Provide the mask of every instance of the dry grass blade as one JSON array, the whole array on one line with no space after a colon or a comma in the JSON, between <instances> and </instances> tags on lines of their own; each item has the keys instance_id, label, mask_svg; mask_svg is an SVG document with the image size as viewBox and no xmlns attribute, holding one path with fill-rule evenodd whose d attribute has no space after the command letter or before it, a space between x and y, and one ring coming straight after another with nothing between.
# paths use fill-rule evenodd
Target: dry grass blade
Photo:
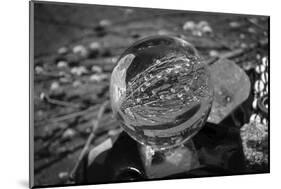
<instances>
[{"instance_id":1,"label":"dry grass blade","mask_svg":"<svg viewBox=\"0 0 281 189\"><path fill-rule=\"evenodd\" d=\"M54 99L49 96L50 95L45 94L45 98L48 103L61 106L71 107L75 108L79 108L80 105L76 104L74 104L67 102L59 100Z\"/></svg>"},{"instance_id":2,"label":"dry grass blade","mask_svg":"<svg viewBox=\"0 0 281 189\"><path fill-rule=\"evenodd\" d=\"M78 159L78 160L73 169L71 172L70 177L71 180L74 180L77 170L89 149L90 145L95 137L95 131L98 129L101 118L102 118L106 108L109 103L109 101L105 101L101 106L98 113L97 118L93 123L92 131L87 140L84 147L83 148Z\"/></svg>"}]
</instances>

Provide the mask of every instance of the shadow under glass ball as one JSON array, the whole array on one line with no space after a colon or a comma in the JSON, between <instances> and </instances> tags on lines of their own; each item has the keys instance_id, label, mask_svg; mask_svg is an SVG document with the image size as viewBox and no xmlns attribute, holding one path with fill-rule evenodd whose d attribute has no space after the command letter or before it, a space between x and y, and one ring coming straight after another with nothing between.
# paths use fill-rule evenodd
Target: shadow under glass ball
<instances>
[{"instance_id":1,"label":"shadow under glass ball","mask_svg":"<svg viewBox=\"0 0 281 189\"><path fill-rule=\"evenodd\" d=\"M213 90L209 72L205 64L201 63L196 49L189 43L179 38L167 36L153 36L141 40L135 43L124 52L120 57L112 73L110 87L110 95L113 112L119 122L126 132L133 138L140 143L156 149L165 149L181 145L199 131L204 124L207 118L211 108L213 97Z\"/></svg>"}]
</instances>

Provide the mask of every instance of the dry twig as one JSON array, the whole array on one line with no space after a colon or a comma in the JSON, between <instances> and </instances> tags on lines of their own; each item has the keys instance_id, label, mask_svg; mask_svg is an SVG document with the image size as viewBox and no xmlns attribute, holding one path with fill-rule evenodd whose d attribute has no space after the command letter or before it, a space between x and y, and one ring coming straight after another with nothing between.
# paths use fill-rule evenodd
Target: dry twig
<instances>
[{"instance_id":1,"label":"dry twig","mask_svg":"<svg viewBox=\"0 0 281 189\"><path fill-rule=\"evenodd\" d=\"M68 102L63 101L51 98L49 95L45 94L44 93L44 98L46 101L47 102L51 104L62 106L77 108L79 108L80 105L76 104L75 104Z\"/></svg>"},{"instance_id":2,"label":"dry twig","mask_svg":"<svg viewBox=\"0 0 281 189\"><path fill-rule=\"evenodd\" d=\"M74 167L72 171L71 170L70 179L73 180L74 180L76 173L81 163L89 149L93 139L95 138L95 133L99 126L100 121L103 116L104 113L106 108L109 103L109 101L105 101L101 106L99 110L97 118L94 122L93 124L92 131L87 140L84 147L81 152L77 162Z\"/></svg>"}]
</instances>

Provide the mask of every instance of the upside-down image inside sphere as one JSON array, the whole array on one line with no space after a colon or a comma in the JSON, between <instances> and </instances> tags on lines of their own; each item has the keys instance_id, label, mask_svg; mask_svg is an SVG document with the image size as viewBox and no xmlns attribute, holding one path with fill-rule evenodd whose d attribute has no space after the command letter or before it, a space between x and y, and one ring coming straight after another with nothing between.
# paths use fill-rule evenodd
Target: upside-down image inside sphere
<instances>
[{"instance_id":1,"label":"upside-down image inside sphere","mask_svg":"<svg viewBox=\"0 0 281 189\"><path fill-rule=\"evenodd\" d=\"M135 43L124 52L119 59L111 77L110 90L111 104L114 114L126 132L133 138L142 144L150 146L157 149L163 149L173 147L182 144L198 132L204 124L207 118L211 108L213 96L213 90L208 70L205 64L200 62L197 52L193 46L187 42L179 38L166 36L156 36L146 38Z\"/></svg>"}]
</instances>

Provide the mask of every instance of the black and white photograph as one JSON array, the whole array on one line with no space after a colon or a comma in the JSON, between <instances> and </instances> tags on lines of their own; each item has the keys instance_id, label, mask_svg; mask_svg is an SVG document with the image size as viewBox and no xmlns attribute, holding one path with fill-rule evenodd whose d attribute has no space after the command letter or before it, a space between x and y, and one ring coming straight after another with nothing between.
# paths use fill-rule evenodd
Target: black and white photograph
<instances>
[{"instance_id":1,"label":"black and white photograph","mask_svg":"<svg viewBox=\"0 0 281 189\"><path fill-rule=\"evenodd\" d=\"M108 5L34 1L29 1L29 40L30 123L29 130L29 176L31 188L88 185L145 181L155 181L211 177L270 173L270 95L270 39L270 15L250 14L246 12L239 14L220 12L203 12L186 8L180 10Z\"/></svg>"}]
</instances>

